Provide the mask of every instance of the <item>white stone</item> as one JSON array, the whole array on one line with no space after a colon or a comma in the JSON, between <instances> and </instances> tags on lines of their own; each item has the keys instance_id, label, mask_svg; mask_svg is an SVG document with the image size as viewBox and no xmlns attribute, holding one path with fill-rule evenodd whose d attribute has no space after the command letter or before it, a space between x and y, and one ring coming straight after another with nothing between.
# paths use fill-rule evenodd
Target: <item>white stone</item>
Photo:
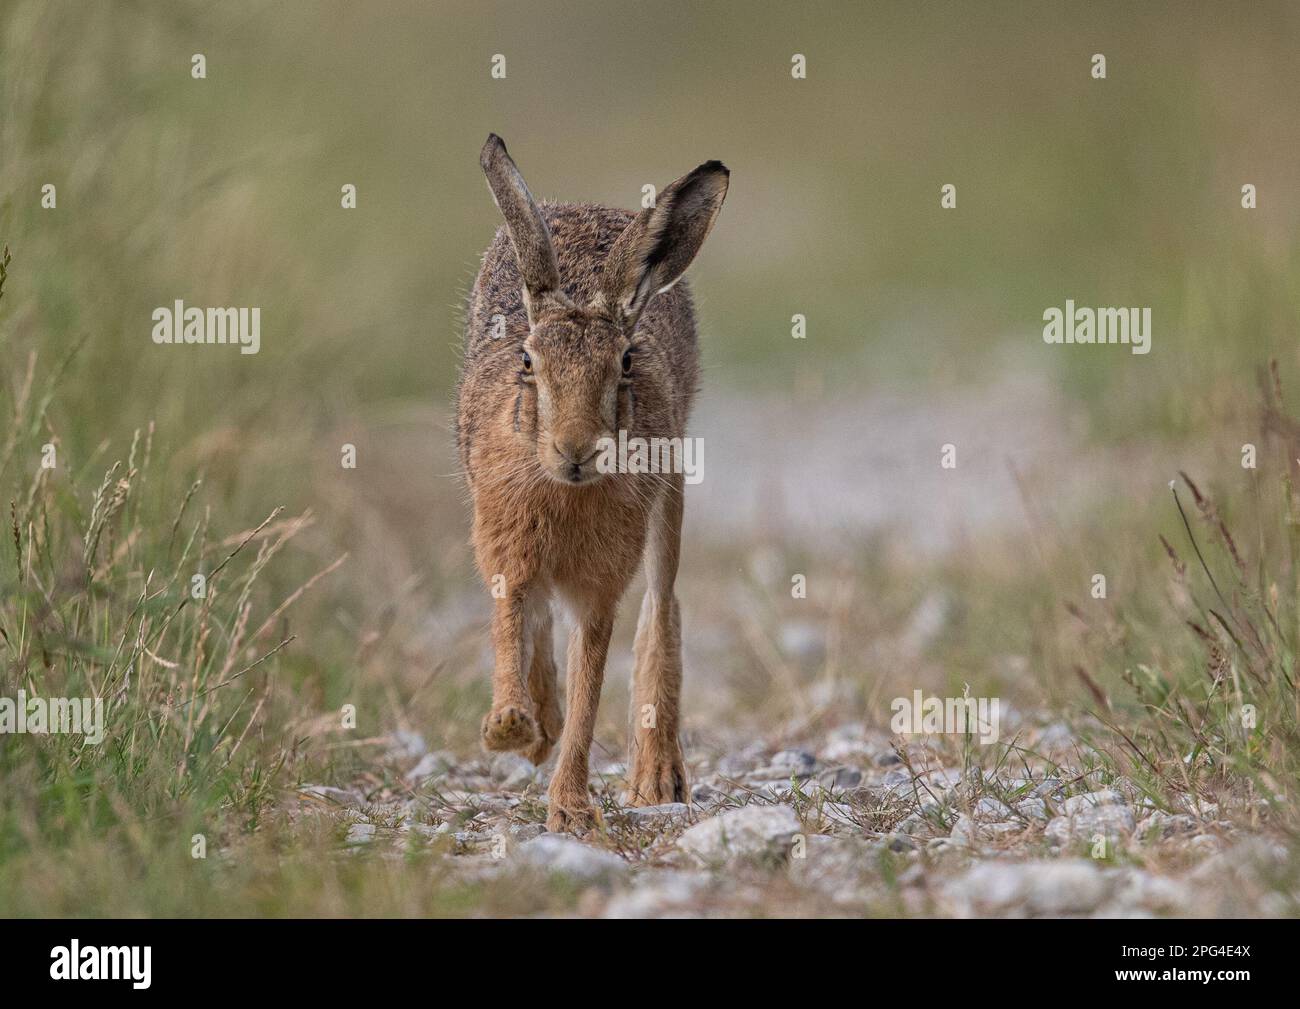
<instances>
[{"instance_id":1,"label":"white stone","mask_svg":"<svg viewBox=\"0 0 1300 1009\"><path fill-rule=\"evenodd\" d=\"M589 884L607 884L628 874L628 866L618 855L560 834L546 833L520 845L515 852L515 857L520 864Z\"/></svg>"},{"instance_id":2,"label":"white stone","mask_svg":"<svg viewBox=\"0 0 1300 1009\"><path fill-rule=\"evenodd\" d=\"M751 805L724 811L687 830L678 840L678 847L699 862L708 865L737 861L783 861L789 857L793 836L801 831L801 826L793 811L787 806Z\"/></svg>"}]
</instances>

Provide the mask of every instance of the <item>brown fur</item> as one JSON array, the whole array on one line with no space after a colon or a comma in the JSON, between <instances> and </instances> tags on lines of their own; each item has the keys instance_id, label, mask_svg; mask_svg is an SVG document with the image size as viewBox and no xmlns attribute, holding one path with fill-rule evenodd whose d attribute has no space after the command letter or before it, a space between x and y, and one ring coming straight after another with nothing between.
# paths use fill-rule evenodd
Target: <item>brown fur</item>
<instances>
[{"instance_id":1,"label":"brown fur","mask_svg":"<svg viewBox=\"0 0 1300 1009\"><path fill-rule=\"evenodd\" d=\"M679 610L673 587L679 558L683 481L679 474L597 473L593 462L596 439L626 430L628 437L683 437L699 375L695 327L689 292L677 281L705 239L726 195L727 171L717 162L707 163L663 190L655 207L638 214L591 204L535 204L499 137L491 136L480 160L506 224L489 245L471 295L457 409L457 442L474 503L473 540L478 564L495 597L493 704L481 727L484 745L492 750L520 750L539 765L558 741L561 752L549 787L549 830L583 829L592 822L587 766L609 640L620 600L644 555L648 583L636 636L629 802L637 806L686 799L686 778L678 738L681 673ZM551 638L550 598L566 602L576 621L567 652L568 720L561 712Z\"/></svg>"}]
</instances>

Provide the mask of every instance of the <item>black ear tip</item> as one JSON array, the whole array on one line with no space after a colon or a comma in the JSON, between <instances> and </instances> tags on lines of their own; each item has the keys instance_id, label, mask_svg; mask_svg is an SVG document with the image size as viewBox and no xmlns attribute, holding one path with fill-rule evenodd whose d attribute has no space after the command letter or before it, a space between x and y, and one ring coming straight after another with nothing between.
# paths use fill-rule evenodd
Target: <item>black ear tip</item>
<instances>
[{"instance_id":1,"label":"black ear tip","mask_svg":"<svg viewBox=\"0 0 1300 1009\"><path fill-rule=\"evenodd\" d=\"M501 137L494 133L490 133L480 153L480 164L486 170L496 152L507 153L505 145Z\"/></svg>"},{"instance_id":2,"label":"black ear tip","mask_svg":"<svg viewBox=\"0 0 1300 1009\"><path fill-rule=\"evenodd\" d=\"M730 171L720 160L711 160L701 165L701 171L708 173L719 173L729 178Z\"/></svg>"}]
</instances>

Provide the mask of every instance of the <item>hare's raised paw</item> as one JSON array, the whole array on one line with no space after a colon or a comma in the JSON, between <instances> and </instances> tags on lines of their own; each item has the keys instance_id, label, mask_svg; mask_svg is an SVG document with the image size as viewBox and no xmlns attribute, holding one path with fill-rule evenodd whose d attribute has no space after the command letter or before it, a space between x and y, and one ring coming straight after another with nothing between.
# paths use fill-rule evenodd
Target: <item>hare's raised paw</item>
<instances>
[{"instance_id":1,"label":"hare's raised paw","mask_svg":"<svg viewBox=\"0 0 1300 1009\"><path fill-rule=\"evenodd\" d=\"M511 751L524 749L533 745L538 737L536 726L532 717L523 708L512 705L504 705L489 712L483 720L481 731L484 746L489 750L498 751Z\"/></svg>"}]
</instances>

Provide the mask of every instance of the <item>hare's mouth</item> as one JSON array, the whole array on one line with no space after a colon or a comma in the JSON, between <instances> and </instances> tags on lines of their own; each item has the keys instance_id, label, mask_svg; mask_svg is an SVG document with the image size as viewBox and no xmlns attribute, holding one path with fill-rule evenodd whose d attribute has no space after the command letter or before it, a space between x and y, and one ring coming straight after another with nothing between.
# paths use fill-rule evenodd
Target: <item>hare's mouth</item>
<instances>
[{"instance_id":1,"label":"hare's mouth","mask_svg":"<svg viewBox=\"0 0 1300 1009\"><path fill-rule=\"evenodd\" d=\"M545 467L548 477L567 486L580 486L596 482L604 476L596 464L598 453L593 452L589 457L577 463L567 459L555 462L550 466Z\"/></svg>"},{"instance_id":2,"label":"hare's mouth","mask_svg":"<svg viewBox=\"0 0 1300 1009\"><path fill-rule=\"evenodd\" d=\"M561 468L560 477L563 482L571 486L577 486L597 482L603 475L594 464L594 454L591 458L581 463L572 463L566 462Z\"/></svg>"}]
</instances>

